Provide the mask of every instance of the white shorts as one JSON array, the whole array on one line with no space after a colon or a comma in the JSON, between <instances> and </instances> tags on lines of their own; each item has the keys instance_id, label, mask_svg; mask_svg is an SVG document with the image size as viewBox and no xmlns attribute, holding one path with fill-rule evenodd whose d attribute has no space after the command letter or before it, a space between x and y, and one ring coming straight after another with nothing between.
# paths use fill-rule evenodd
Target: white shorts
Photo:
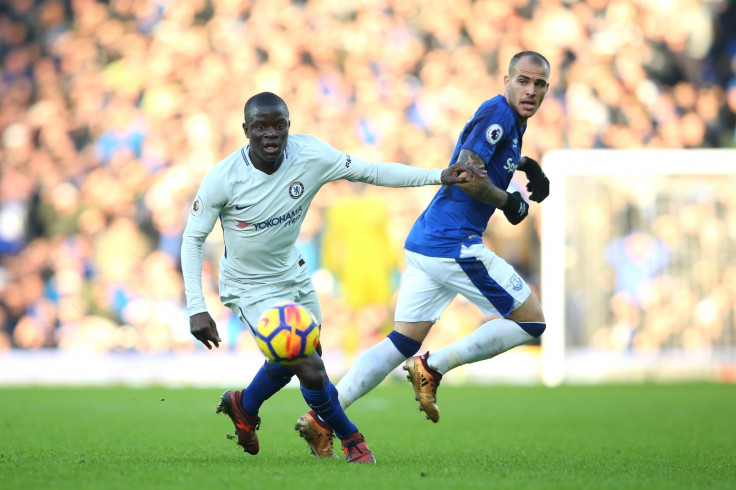
<instances>
[{"instance_id":1,"label":"white shorts","mask_svg":"<svg viewBox=\"0 0 736 490\"><path fill-rule=\"evenodd\" d=\"M429 257L406 250L407 268L403 275L395 312L395 321L410 322L430 321L435 323L457 294L461 294L475 305L487 316L499 315L505 318L531 295L531 290L526 283L505 260L499 257L483 244L477 244L470 247L462 247L460 258Z\"/></svg>"},{"instance_id":2,"label":"white shorts","mask_svg":"<svg viewBox=\"0 0 736 490\"><path fill-rule=\"evenodd\" d=\"M250 333L254 335L261 314L276 303L288 301L296 302L308 308L320 326L322 321L321 310L317 294L306 267L304 266L295 279L291 278L287 281L276 282L266 285L260 285L256 287L251 287L231 282L227 283L221 282L219 286L221 300L225 306L229 307L236 315L249 329Z\"/></svg>"}]
</instances>

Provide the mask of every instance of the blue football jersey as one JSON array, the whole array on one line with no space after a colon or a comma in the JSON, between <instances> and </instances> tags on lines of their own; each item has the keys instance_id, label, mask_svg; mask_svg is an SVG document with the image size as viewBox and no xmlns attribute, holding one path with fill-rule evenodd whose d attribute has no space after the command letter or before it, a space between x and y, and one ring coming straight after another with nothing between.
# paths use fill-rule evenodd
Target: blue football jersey
<instances>
[{"instance_id":1,"label":"blue football jersey","mask_svg":"<svg viewBox=\"0 0 736 490\"><path fill-rule=\"evenodd\" d=\"M482 242L483 233L491 216L496 208L471 198L457 186L442 186L428 206L415 222L405 242L405 249L424 255L438 257L458 257L462 244L467 246ZM499 189L507 189L520 160L523 133L526 128L519 125L516 114L501 94L482 103L465 126L459 137L449 164L455 163L462 148L473 151L485 161L488 179Z\"/></svg>"}]
</instances>

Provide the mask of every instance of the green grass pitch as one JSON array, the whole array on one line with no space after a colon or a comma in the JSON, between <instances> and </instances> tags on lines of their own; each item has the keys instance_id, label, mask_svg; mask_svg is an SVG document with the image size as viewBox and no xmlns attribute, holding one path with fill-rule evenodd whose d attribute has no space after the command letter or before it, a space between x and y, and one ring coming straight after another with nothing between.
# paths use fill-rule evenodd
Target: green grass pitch
<instances>
[{"instance_id":1,"label":"green grass pitch","mask_svg":"<svg viewBox=\"0 0 736 490\"><path fill-rule=\"evenodd\" d=\"M585 489L736 488L736 385L700 384L533 387L486 386L440 387L441 422L432 425L418 410L409 385L389 380L347 410L362 432L379 462L375 465L348 465L342 460L316 460L293 428L296 418L307 410L298 390L289 388L277 394L262 408L261 451L257 456L248 455L224 436L233 430L226 415L215 415L214 408L223 389L129 388L0 388L0 489L187 489L234 488L253 489L467 489L474 488Z\"/></svg>"}]
</instances>

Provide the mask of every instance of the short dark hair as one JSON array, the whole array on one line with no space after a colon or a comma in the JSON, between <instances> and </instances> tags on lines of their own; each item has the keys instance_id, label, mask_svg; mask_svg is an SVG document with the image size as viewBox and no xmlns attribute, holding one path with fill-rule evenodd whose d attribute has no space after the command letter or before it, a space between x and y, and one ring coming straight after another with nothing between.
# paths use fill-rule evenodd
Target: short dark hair
<instances>
[{"instance_id":1,"label":"short dark hair","mask_svg":"<svg viewBox=\"0 0 736 490\"><path fill-rule=\"evenodd\" d=\"M511 59L509 63L508 73L511 74L519 61L523 58L530 57L535 64L544 66L549 73L551 70L551 66L548 60L541 54L537 52L533 51L523 51L514 55Z\"/></svg>"},{"instance_id":2,"label":"short dark hair","mask_svg":"<svg viewBox=\"0 0 736 490\"><path fill-rule=\"evenodd\" d=\"M258 109L265 107L282 106L288 118L288 108L284 100L276 94L269 92L263 92L255 95L246 101L244 108L244 119L246 124L249 124L253 119Z\"/></svg>"}]
</instances>

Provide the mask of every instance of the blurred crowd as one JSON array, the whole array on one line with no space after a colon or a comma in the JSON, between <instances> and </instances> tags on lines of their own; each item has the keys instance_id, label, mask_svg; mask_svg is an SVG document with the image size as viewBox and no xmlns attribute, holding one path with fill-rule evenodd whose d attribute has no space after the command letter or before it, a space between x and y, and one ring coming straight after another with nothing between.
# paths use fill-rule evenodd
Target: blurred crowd
<instances>
[{"instance_id":1,"label":"blurred crowd","mask_svg":"<svg viewBox=\"0 0 736 490\"><path fill-rule=\"evenodd\" d=\"M552 69L550 94L524 136L524 153L541 161L547 150L565 148L703 148L736 146L736 6L730 1L665 0L175 0L5 0L0 9L0 348L159 352L185 352L200 348L189 335L179 260L180 240L190 203L207 168L245 142L241 127L243 103L254 93L270 90L284 97L290 109L292 133L311 133L347 152L375 161L396 161L429 168L446 167L459 131L480 102L501 93L509 58L519 50L538 50L550 60ZM322 297L325 348L352 354L374 343L388 329L403 259L403 239L435 189L380 189L340 181L326 186L313 204L299 239ZM536 290L539 282L539 208L533 208L527 221L513 228L501 218L492 218L486 238L491 247L517 267ZM254 350L254 342L217 298L217 263L223 247L216 228L205 249L204 285L207 301L228 350ZM445 342L476 326L479 314L474 307L458 300L444 315L428 342Z\"/></svg>"},{"instance_id":2,"label":"blurred crowd","mask_svg":"<svg viewBox=\"0 0 736 490\"><path fill-rule=\"evenodd\" d=\"M572 209L586 208L586 212L576 216L576 226L569 229L568 253L576 263L565 273L570 293L567 318L568 346L572 348L589 347L617 352L637 351L652 355L668 349L733 365L736 342L736 223L736 196L733 192L735 178L725 179L721 175L670 176L639 176L633 184L631 178L586 177ZM641 187L649 190L645 193L637 192Z\"/></svg>"}]
</instances>

